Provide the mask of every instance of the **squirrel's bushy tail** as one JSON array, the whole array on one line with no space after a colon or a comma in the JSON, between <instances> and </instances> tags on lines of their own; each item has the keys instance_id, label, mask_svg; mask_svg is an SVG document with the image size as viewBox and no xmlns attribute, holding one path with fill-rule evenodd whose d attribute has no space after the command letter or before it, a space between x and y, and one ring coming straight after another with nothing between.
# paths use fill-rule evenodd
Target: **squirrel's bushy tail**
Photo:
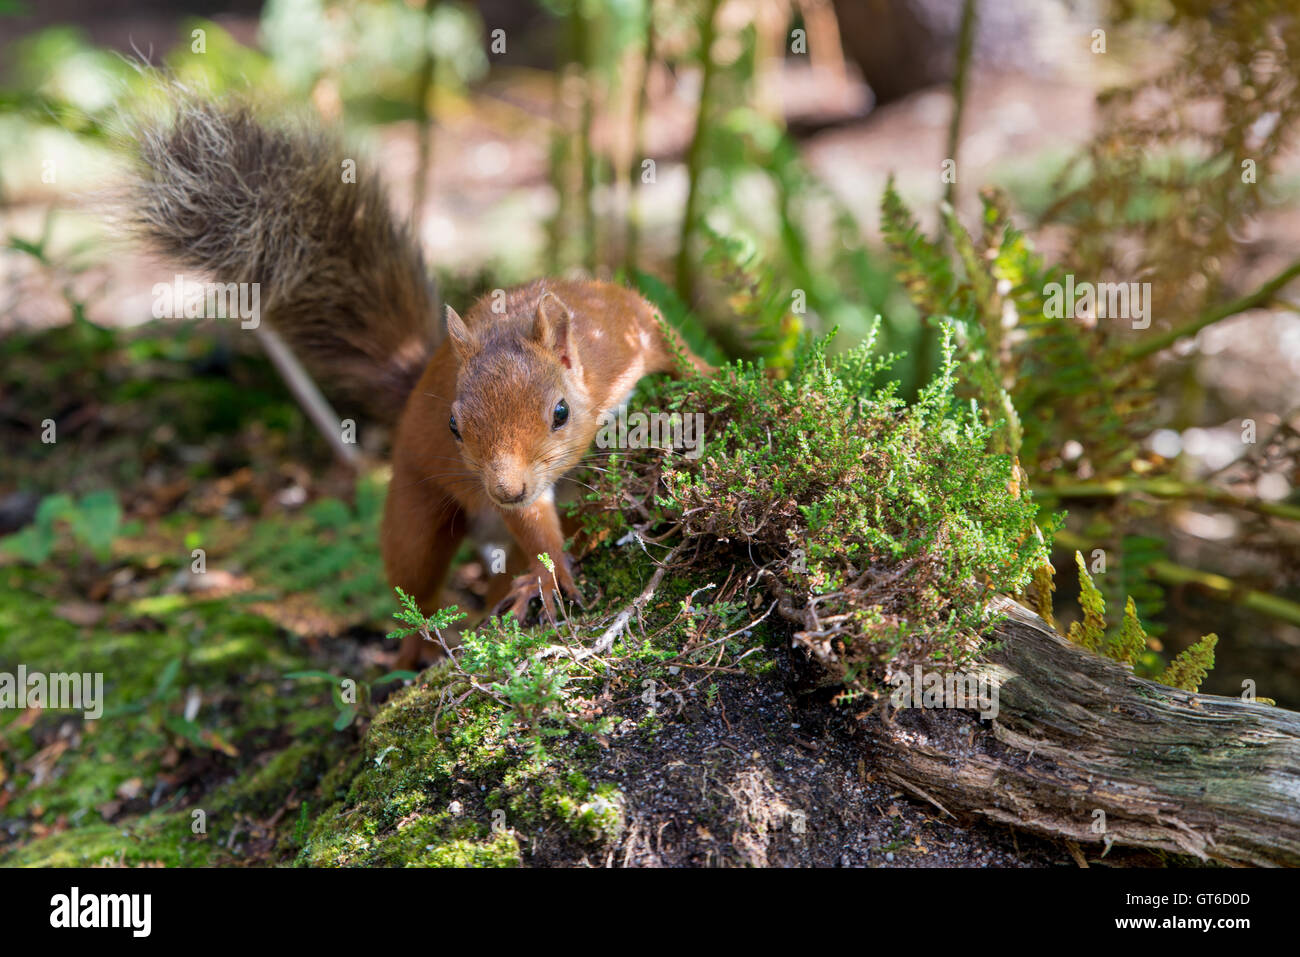
<instances>
[{"instance_id":1,"label":"squirrel's bushy tail","mask_svg":"<svg viewBox=\"0 0 1300 957\"><path fill-rule=\"evenodd\" d=\"M272 325L328 389L339 389L383 419L394 420L427 361L434 339L433 297L419 249L408 228L394 218L377 176L360 168L345 182L346 160L355 160L330 133L305 123L272 126L257 118L250 106L239 102L219 103L178 94L171 119L136 123L133 131L136 174L127 192L125 218L135 234L170 262L221 283L259 283L261 308Z\"/></svg>"}]
</instances>

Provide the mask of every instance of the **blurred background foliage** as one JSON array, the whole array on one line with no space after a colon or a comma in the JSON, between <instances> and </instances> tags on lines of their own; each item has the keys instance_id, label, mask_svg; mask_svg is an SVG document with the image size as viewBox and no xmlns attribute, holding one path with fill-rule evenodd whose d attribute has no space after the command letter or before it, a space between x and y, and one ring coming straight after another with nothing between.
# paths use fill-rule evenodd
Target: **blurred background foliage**
<instances>
[{"instance_id":1,"label":"blurred background foliage","mask_svg":"<svg viewBox=\"0 0 1300 957\"><path fill-rule=\"evenodd\" d=\"M1288 2L1192 0L1032 3L985 0L542 0L538 2L403 0L251 0L247 2L0 5L0 236L0 327L8 336L1 408L11 459L0 473L9 532L31 524L42 495L114 489L131 520L181 512L287 522L306 501L353 496L350 481L284 400L256 351L224 328L145 360L140 342L176 334L149 324L146 290L166 271L122 255L96 213L97 191L113 180L112 137L124 114L150 105L155 81L138 63L163 64L183 83L218 94L250 91L272 109L312 113L347 126L392 185L394 202L415 219L443 299L459 306L485 291L548 271L595 275L635 283L675 320L704 329L724 354L786 367L801 336L837 331L834 349L858 343L877 315L903 394L913 395L935 368L938 328L957 331L967 393L982 403L1046 513L1069 510L1056 555L1063 625L1073 615L1074 550L1082 551L1117 629L1128 596L1151 638L1137 668L1147 674L1207 631L1219 634L1219 664L1205 690L1238 695L1246 678L1283 703L1300 706L1300 320L1291 298L1300 170L1295 154L1300 14ZM1044 288L1070 274L1080 281L1151 282L1153 324L1147 331L1087 315L1051 318ZM170 435L191 428L192 410L172 422L137 383L151 378L173 399L186 376L212 380L185 402L220 402L232 377L267 394L263 415L236 402L227 422L169 452ZM246 555L282 575L281 593L319 583L293 577L302 555L273 556L276 534ZM373 535L362 508L346 522L296 524L301 535ZM45 416L74 423L62 448L32 442ZM358 592L349 625L365 620L372 603ZM144 434L147 463L128 460Z\"/></svg>"}]
</instances>

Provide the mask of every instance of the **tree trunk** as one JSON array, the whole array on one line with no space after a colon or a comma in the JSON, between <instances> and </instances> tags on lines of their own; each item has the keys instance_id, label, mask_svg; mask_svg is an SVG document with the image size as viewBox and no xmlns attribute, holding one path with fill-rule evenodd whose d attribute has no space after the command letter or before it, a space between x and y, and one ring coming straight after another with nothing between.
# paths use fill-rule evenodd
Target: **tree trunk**
<instances>
[{"instance_id":1,"label":"tree trunk","mask_svg":"<svg viewBox=\"0 0 1300 957\"><path fill-rule=\"evenodd\" d=\"M999 690L997 717L982 721L971 711L915 708L891 711L869 725L876 766L887 778L950 814L969 813L1052 837L1087 843L1155 848L1231 864L1300 866L1300 714L1260 703L1181 691L1135 677L1128 667L1089 652L1063 638L1027 609L1009 600L998 606L1008 617L997 629L1001 645L966 670L988 678Z\"/></svg>"}]
</instances>

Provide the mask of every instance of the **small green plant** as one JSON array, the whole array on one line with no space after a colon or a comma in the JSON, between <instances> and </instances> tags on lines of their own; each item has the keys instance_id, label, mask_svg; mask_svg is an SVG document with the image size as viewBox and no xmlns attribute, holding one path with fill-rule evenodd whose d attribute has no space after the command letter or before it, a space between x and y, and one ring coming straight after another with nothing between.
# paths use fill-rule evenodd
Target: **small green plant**
<instances>
[{"instance_id":1,"label":"small green plant","mask_svg":"<svg viewBox=\"0 0 1300 957\"><path fill-rule=\"evenodd\" d=\"M35 565L45 562L55 550L60 526L66 528L75 543L87 547L98 561L105 562L110 558L112 545L122 528L122 511L114 494L108 491L88 493L78 501L65 494L50 495L41 500L32 524L5 539L2 546L24 562Z\"/></svg>"},{"instance_id":2,"label":"small green plant","mask_svg":"<svg viewBox=\"0 0 1300 957\"><path fill-rule=\"evenodd\" d=\"M1107 647L1107 656L1133 666L1142 654L1147 651L1148 637L1137 615L1136 606L1132 597L1127 597L1123 619L1119 630L1112 638Z\"/></svg>"},{"instance_id":3,"label":"small green plant","mask_svg":"<svg viewBox=\"0 0 1300 957\"><path fill-rule=\"evenodd\" d=\"M1196 692L1214 665L1214 652L1218 639L1217 635L1209 634L1187 648L1170 663L1159 679L1161 683L1187 691Z\"/></svg>"},{"instance_id":4,"label":"small green plant","mask_svg":"<svg viewBox=\"0 0 1300 957\"><path fill-rule=\"evenodd\" d=\"M1044 539L1036 531L1037 505L1017 485L1011 459L992 448L993 425L986 424L977 406L954 399L956 368L951 337L945 335L942 371L911 405L898 397L893 383L877 386L878 375L894 358L874 353L874 336L853 351L828 357L826 340L808 341L794 354L786 379L774 379L763 364L735 363L716 376L653 384L643 395L647 406L707 414L705 454L693 461L656 450L636 450L609 460L608 469L592 477L590 528L624 530L633 511L649 517L632 529L651 538L658 529L677 529L678 552L700 556L695 563L714 562L734 549L738 561L761 568L760 579L784 617L796 624L795 639L851 690L865 690L893 668L924 662L959 663L977 652L993 624L986 610L992 594L1022 591L1046 556Z\"/></svg>"},{"instance_id":5,"label":"small green plant","mask_svg":"<svg viewBox=\"0 0 1300 957\"><path fill-rule=\"evenodd\" d=\"M573 644L552 625L524 629L514 616L488 619L475 629L461 633L458 647L451 647L441 633L465 615L454 606L425 615L411 596L399 588L396 592L401 606L394 616L403 626L387 635L391 639L417 633L442 648L451 676L464 685L451 702L453 709L460 706L471 695L480 695L502 706L501 720L504 727L517 723L527 731L534 758L545 758L545 739L568 733L571 728L591 733L606 730L607 720L587 721L576 719L571 702L574 681L598 677L598 667L575 653ZM555 568L548 555L537 556L550 569Z\"/></svg>"},{"instance_id":6,"label":"small green plant","mask_svg":"<svg viewBox=\"0 0 1300 957\"><path fill-rule=\"evenodd\" d=\"M1218 640L1215 634L1207 635L1185 650L1159 672L1149 664L1148 636L1139 618L1135 602L1131 596L1127 598L1121 623L1107 636L1106 603L1101 592L1094 583L1081 553L1076 551L1075 555L1080 587L1080 604L1084 618L1071 624L1068 638L1087 649L1134 667L1136 671L1149 673L1157 682L1188 691L1196 692L1214 665L1214 650Z\"/></svg>"},{"instance_id":7,"label":"small green plant","mask_svg":"<svg viewBox=\"0 0 1300 957\"><path fill-rule=\"evenodd\" d=\"M1083 620L1072 623L1067 636L1076 643L1092 651L1100 653L1104 646L1106 624L1104 599L1088 572L1081 553L1076 552L1076 562L1078 567L1080 588L1079 604L1083 613Z\"/></svg>"},{"instance_id":8,"label":"small green plant","mask_svg":"<svg viewBox=\"0 0 1300 957\"><path fill-rule=\"evenodd\" d=\"M420 609L414 598L399 587L394 589L399 599L400 606L398 611L391 616L404 626L389 632L385 637L390 640L399 639L411 634L419 632L427 639L441 641L441 631L467 616L455 606L436 610L432 616L426 616Z\"/></svg>"}]
</instances>

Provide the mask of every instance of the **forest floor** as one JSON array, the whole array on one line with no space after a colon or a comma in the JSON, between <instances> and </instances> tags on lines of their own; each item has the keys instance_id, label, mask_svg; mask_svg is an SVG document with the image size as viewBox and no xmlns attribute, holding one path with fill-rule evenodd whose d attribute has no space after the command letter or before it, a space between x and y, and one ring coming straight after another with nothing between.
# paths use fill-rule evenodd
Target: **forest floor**
<instances>
[{"instance_id":1,"label":"forest floor","mask_svg":"<svg viewBox=\"0 0 1300 957\"><path fill-rule=\"evenodd\" d=\"M444 298L462 305L492 285L531 278L544 268L548 141L532 118L547 107L547 87L525 77L492 88L470 109L440 124L421 231L428 258L445 278ZM120 243L112 246L97 201L102 179L14 188L9 176L12 205L0 208L0 232L35 243L48 231L40 259L15 250L0 250L0 331L53 327L68 322L70 296L94 322L112 329L128 328L148 318L152 284L172 271ZM1033 224L1063 163L1094 129L1098 74L1080 69L1044 76L976 72L969 93L959 206L967 222L977 214L977 186L990 182L1007 189L1018 218L1050 261L1063 237ZM1212 472L1239 452L1242 419L1252 418L1266 436L1300 407L1300 313L1280 305L1246 312L1199 334L1195 367L1178 367L1158 383L1158 405L1165 420L1200 423L1182 458L1188 477ZM942 162L951 99L944 89L920 92L861 117L846 114L805 129L799 146L806 162L873 235L881 191L890 174L923 223L934 220L943 185L933 173ZM1161 639L1172 656L1208 632L1220 634L1219 663L1205 687L1211 693L1239 694L1245 680L1267 680L1271 696L1288 707L1300 706L1300 629L1178 587L1169 594L1176 608ZM1149 533L1168 542L1170 558L1187 566L1213 568L1244 584L1283 581L1288 589L1300 588L1300 573L1285 560L1294 540L1277 545L1273 531L1262 535L1248 520L1170 508ZM660 180L645 196L645 268L666 276L684 194L681 155L690 139L690 115L673 97L662 96L649 122L650 152L661 157ZM1300 218L1290 214L1285 197L1300 194L1300 153L1283 157L1275 207L1264 211L1239 238L1240 259L1225 273L1225 296L1247 291L1286 265L1300 237ZM398 206L408 201L417 152L413 128L400 123L375 129L372 146ZM783 80L789 100L820 103L827 95L807 69L791 69ZM1070 598L1071 583L1061 580L1062 598ZM856 103L852 89L838 97ZM790 119L800 121L797 102Z\"/></svg>"},{"instance_id":2,"label":"forest floor","mask_svg":"<svg viewBox=\"0 0 1300 957\"><path fill-rule=\"evenodd\" d=\"M540 758L533 737L502 723L502 708L481 696L445 707L454 678L436 667L410 685L385 680L398 644L383 637L395 604L382 578L375 539L383 485L366 479L350 494L350 481L281 393L270 366L217 326L147 327L121 334L76 324L5 341L2 360L15 377L0 406L5 488L56 475L85 521L109 526L111 545L99 554L60 525L44 559L10 547L0 554L0 659L35 670L103 673L106 709L101 720L40 708L0 711L0 865L568 865L1075 866L1083 852L1000 826L953 820L873 774L869 744L852 709L832 703L777 625L752 628L747 667L667 677L657 697L616 678L589 702L613 730L596 736L573 731L547 740ZM583 562L609 614L639 592L651 568L636 548L610 546ZM645 613L647 631L662 632L678 619L686 585L665 583ZM453 585L462 608L481 607L484 570L470 552ZM302 671L356 680L360 702L351 714L323 680ZM30 442L44 408L62 424L56 444ZM125 513L115 521L85 497L108 486ZM0 503L7 522L32 505L16 493ZM1113 853L1101 864L1159 863L1153 855Z\"/></svg>"},{"instance_id":3,"label":"forest floor","mask_svg":"<svg viewBox=\"0 0 1300 957\"><path fill-rule=\"evenodd\" d=\"M875 776L854 719L814 686L779 631L772 629L750 671L720 674L676 697L648 703L630 686L594 703L616 730L595 740L575 734L549 741L543 760L490 702L470 700L447 728L440 702L452 679L435 670L410 687L379 681L393 666L396 642L383 638L397 604L383 579L376 539L383 471L353 487L246 337L207 326L131 326L148 313L141 261L123 256L72 277L19 266L0 292L33 332L9 333L1 344L0 535L24 526L38 507L31 489L70 495L72 515L109 530L109 551L98 555L62 527L53 541L0 552L0 662L37 670L103 672L108 703L103 720L38 709L0 711L0 864L212 865L505 864L593 865L1060 866L1159 863L1160 857L1114 852L1106 858L997 826L950 819ZM425 231L440 265L471 272L487 260L524 274L533 271L540 235L518 224L538 222L546 149L483 128L442 138L459 149L439 151ZM827 129L803 143L809 159L869 223L885 177L907 143L941 154L946 95L923 94L863 122ZM1022 82L974 89L970 117L1004 117L977 148L1048 160L1089 130L1090 86ZM1296 316L1260 312L1244 318L1216 355L1210 400L1225 420L1246 410L1298 403L1292 351L1268 347L1300 329ZM1268 633L1246 673L1280 671L1296 659L1300 629ZM462 608L477 609L487 586L483 567L467 547L452 587ZM6 235L39 235L44 197L36 196L0 219ZM1029 205L1051 163L1024 161L987 174L1019 184ZM350 715L324 681L300 672L326 672L357 681L361 703ZM936 187L925 163L908 159L899 187L917 201ZM456 179L500 154L504 142L512 165L487 184ZM1294 222L1262 223L1262 261L1288 241ZM636 554L614 555L634 595L651 570ZM384 157L399 169L413 139L401 129L386 133ZM664 216L648 223L648 246L667 249L676 224ZM69 289L106 328L67 322ZM670 163L655 207L680 207ZM47 416L60 424L56 444L33 442ZM667 616L683 596L667 589L649 613ZM362 446L378 455L385 436L363 428ZM109 489L120 516L94 495ZM971 185L987 171L972 163Z\"/></svg>"}]
</instances>

